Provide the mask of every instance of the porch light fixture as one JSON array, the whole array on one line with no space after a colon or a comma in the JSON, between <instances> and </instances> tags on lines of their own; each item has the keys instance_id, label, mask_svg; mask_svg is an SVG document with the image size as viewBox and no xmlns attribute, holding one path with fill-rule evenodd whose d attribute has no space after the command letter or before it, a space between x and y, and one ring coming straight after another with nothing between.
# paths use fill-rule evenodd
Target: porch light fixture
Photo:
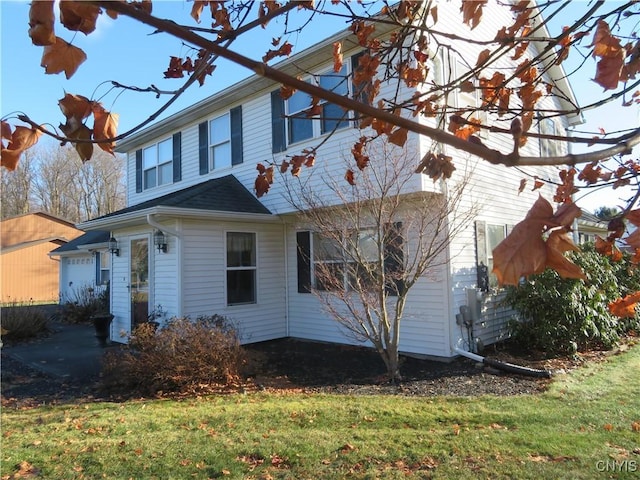
<instances>
[{"instance_id":1,"label":"porch light fixture","mask_svg":"<svg viewBox=\"0 0 640 480\"><path fill-rule=\"evenodd\" d=\"M119 256L120 251L117 240L112 236L111 236L108 242L108 251L116 256Z\"/></svg>"},{"instance_id":2,"label":"porch light fixture","mask_svg":"<svg viewBox=\"0 0 640 480\"><path fill-rule=\"evenodd\" d=\"M165 234L160 230L156 230L154 234L154 244L157 248L159 252L167 253L167 243Z\"/></svg>"}]
</instances>

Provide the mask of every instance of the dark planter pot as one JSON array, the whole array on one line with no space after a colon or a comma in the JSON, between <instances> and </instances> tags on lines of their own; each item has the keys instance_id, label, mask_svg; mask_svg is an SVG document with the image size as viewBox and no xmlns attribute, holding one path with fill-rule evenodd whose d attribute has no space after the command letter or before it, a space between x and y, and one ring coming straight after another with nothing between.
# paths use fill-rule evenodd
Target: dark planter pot
<instances>
[{"instance_id":1,"label":"dark planter pot","mask_svg":"<svg viewBox=\"0 0 640 480\"><path fill-rule=\"evenodd\" d=\"M95 335L98 340L100 346L105 347L107 344L107 339L109 338L110 330L110 325L114 317L114 315L110 313L99 313L91 316L91 319L95 328Z\"/></svg>"}]
</instances>

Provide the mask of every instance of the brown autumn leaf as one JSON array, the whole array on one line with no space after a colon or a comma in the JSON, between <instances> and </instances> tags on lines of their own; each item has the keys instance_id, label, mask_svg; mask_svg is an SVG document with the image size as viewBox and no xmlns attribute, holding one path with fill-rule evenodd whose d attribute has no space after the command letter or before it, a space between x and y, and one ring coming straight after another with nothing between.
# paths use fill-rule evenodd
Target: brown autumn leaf
<instances>
[{"instance_id":1,"label":"brown autumn leaf","mask_svg":"<svg viewBox=\"0 0 640 480\"><path fill-rule=\"evenodd\" d=\"M482 15L482 10L484 6L487 2L487 0L466 0L468 1L463 1L460 10L463 14L463 22L471 27L472 31L480 22Z\"/></svg>"},{"instance_id":2,"label":"brown autumn leaf","mask_svg":"<svg viewBox=\"0 0 640 480\"><path fill-rule=\"evenodd\" d=\"M598 61L596 68L596 74L594 81L603 87L605 91L608 90L615 89L619 82L624 64L624 55L622 49L618 54L606 57L604 57Z\"/></svg>"},{"instance_id":3,"label":"brown autumn leaf","mask_svg":"<svg viewBox=\"0 0 640 480\"><path fill-rule=\"evenodd\" d=\"M1 121L0 122L0 139L5 139L10 141L12 137L11 125L3 120Z\"/></svg>"},{"instance_id":4,"label":"brown autumn leaf","mask_svg":"<svg viewBox=\"0 0 640 480\"><path fill-rule=\"evenodd\" d=\"M87 142L91 139L93 131L86 126L87 125L83 125L74 131L71 138L79 140L87 140L86 142L75 142L74 146L83 163L88 161L91 159L93 152L93 143Z\"/></svg>"},{"instance_id":5,"label":"brown autumn leaf","mask_svg":"<svg viewBox=\"0 0 640 480\"><path fill-rule=\"evenodd\" d=\"M356 182L355 181L354 174L353 170L349 169L348 169L345 174L345 179L350 185L355 186Z\"/></svg>"},{"instance_id":6,"label":"brown autumn leaf","mask_svg":"<svg viewBox=\"0 0 640 480\"><path fill-rule=\"evenodd\" d=\"M33 44L37 46L43 46L55 44L56 38L54 28L55 15L54 14L54 0L44 0L42 1L35 1L31 3L29 13L29 25L30 27L28 32Z\"/></svg>"},{"instance_id":7,"label":"brown autumn leaf","mask_svg":"<svg viewBox=\"0 0 640 480\"><path fill-rule=\"evenodd\" d=\"M57 102L63 114L67 119L74 118L81 121L88 117L92 112L92 106L93 102L86 97L79 95L66 93L64 97Z\"/></svg>"},{"instance_id":8,"label":"brown autumn leaf","mask_svg":"<svg viewBox=\"0 0 640 480\"><path fill-rule=\"evenodd\" d=\"M556 211L551 218L551 222L548 226L561 226L566 228L570 228L573 224L574 220L582 215L582 210L575 203L571 201L567 201L560 206Z\"/></svg>"},{"instance_id":9,"label":"brown autumn leaf","mask_svg":"<svg viewBox=\"0 0 640 480\"><path fill-rule=\"evenodd\" d=\"M367 141L367 137L361 137L358 142L356 142L352 148L352 154L356 162L357 167L361 170L365 169L369 163L370 159L363 151Z\"/></svg>"},{"instance_id":10,"label":"brown autumn leaf","mask_svg":"<svg viewBox=\"0 0 640 480\"><path fill-rule=\"evenodd\" d=\"M333 42L333 56L334 64L333 69L335 73L340 72L343 66L342 42Z\"/></svg>"},{"instance_id":11,"label":"brown autumn leaf","mask_svg":"<svg viewBox=\"0 0 640 480\"><path fill-rule=\"evenodd\" d=\"M491 54L491 50L490 49L486 49L479 53L476 63L476 68L477 68L483 65L489 58Z\"/></svg>"},{"instance_id":12,"label":"brown autumn leaf","mask_svg":"<svg viewBox=\"0 0 640 480\"><path fill-rule=\"evenodd\" d=\"M56 74L64 71L67 79L71 78L78 68L87 58L85 53L79 48L68 43L59 37L56 37L56 42L51 45L45 46L41 62L41 66L45 68L45 74Z\"/></svg>"},{"instance_id":13,"label":"brown autumn leaf","mask_svg":"<svg viewBox=\"0 0 640 480\"><path fill-rule=\"evenodd\" d=\"M624 239L625 243L635 250L640 248L640 229L636 229Z\"/></svg>"},{"instance_id":14,"label":"brown autumn leaf","mask_svg":"<svg viewBox=\"0 0 640 480\"><path fill-rule=\"evenodd\" d=\"M22 152L36 144L42 133L41 131L34 128L30 128L22 126L17 126L12 133L11 136L8 147L1 149L0 158L0 166L5 167L7 170L12 171L17 167ZM5 133L3 130L3 137Z\"/></svg>"},{"instance_id":15,"label":"brown autumn leaf","mask_svg":"<svg viewBox=\"0 0 640 480\"><path fill-rule=\"evenodd\" d=\"M107 142L99 142L102 140L117 137L117 130L119 115L117 114L106 111L100 103L94 102L93 107L94 122L93 129L93 136L94 140L99 141L98 146L107 153L114 154L115 141Z\"/></svg>"},{"instance_id":16,"label":"brown autumn leaf","mask_svg":"<svg viewBox=\"0 0 640 480\"><path fill-rule=\"evenodd\" d=\"M197 23L200 23L200 18L203 10L205 6L210 2L206 1L199 0L195 0L192 7L190 15Z\"/></svg>"},{"instance_id":17,"label":"brown autumn leaf","mask_svg":"<svg viewBox=\"0 0 640 480\"><path fill-rule=\"evenodd\" d=\"M60 21L68 30L75 31L79 31L87 35L95 30L97 19L101 12L100 7L89 2L72 0L60 0L59 4L60 16Z\"/></svg>"},{"instance_id":18,"label":"brown autumn leaf","mask_svg":"<svg viewBox=\"0 0 640 480\"><path fill-rule=\"evenodd\" d=\"M640 226L640 209L636 209L628 212L625 216L626 219L634 225L636 226Z\"/></svg>"},{"instance_id":19,"label":"brown autumn leaf","mask_svg":"<svg viewBox=\"0 0 640 480\"><path fill-rule=\"evenodd\" d=\"M518 194L519 194L523 192L526 186L527 182L527 180L523 178L523 180L522 178L519 185Z\"/></svg>"},{"instance_id":20,"label":"brown autumn leaf","mask_svg":"<svg viewBox=\"0 0 640 480\"><path fill-rule=\"evenodd\" d=\"M612 314L621 318L633 318L636 314L636 307L640 299L640 292L635 292L633 293L621 298L614 301L609 304L609 310Z\"/></svg>"},{"instance_id":21,"label":"brown autumn leaf","mask_svg":"<svg viewBox=\"0 0 640 480\"><path fill-rule=\"evenodd\" d=\"M550 235L546 242L547 248L546 267L554 270L563 278L581 279L586 280L586 276L580 267L572 262L563 255L568 251L578 251L580 250L574 243L565 230L554 230Z\"/></svg>"},{"instance_id":22,"label":"brown autumn leaf","mask_svg":"<svg viewBox=\"0 0 640 480\"><path fill-rule=\"evenodd\" d=\"M615 262L622 260L622 254L615 244L615 240L603 239L599 236L596 236L595 244L595 248L596 252L609 258Z\"/></svg>"},{"instance_id":23,"label":"brown autumn leaf","mask_svg":"<svg viewBox=\"0 0 640 480\"><path fill-rule=\"evenodd\" d=\"M552 220L553 208L541 195L528 212L524 220L515 225L511 233L493 250L494 262L493 272L497 277L500 285L517 285L521 277L526 276L544 271L547 259L547 247L542 235L545 228Z\"/></svg>"},{"instance_id":24,"label":"brown autumn leaf","mask_svg":"<svg viewBox=\"0 0 640 480\"><path fill-rule=\"evenodd\" d=\"M407 128L398 128L392 132L387 136L389 141L394 144L401 147L404 146L407 140L408 132Z\"/></svg>"},{"instance_id":25,"label":"brown autumn leaf","mask_svg":"<svg viewBox=\"0 0 640 480\"><path fill-rule=\"evenodd\" d=\"M546 264L546 245L542 237L543 230L545 222L541 220L527 219L515 225L511 233L493 250L494 262L493 271L496 275L500 285L518 285L521 277L543 272Z\"/></svg>"},{"instance_id":26,"label":"brown autumn leaf","mask_svg":"<svg viewBox=\"0 0 640 480\"><path fill-rule=\"evenodd\" d=\"M293 50L293 46L290 42L286 42L279 48L274 50L272 49L268 50L266 54L262 58L262 60L265 64L274 58L281 56L289 56Z\"/></svg>"}]
</instances>

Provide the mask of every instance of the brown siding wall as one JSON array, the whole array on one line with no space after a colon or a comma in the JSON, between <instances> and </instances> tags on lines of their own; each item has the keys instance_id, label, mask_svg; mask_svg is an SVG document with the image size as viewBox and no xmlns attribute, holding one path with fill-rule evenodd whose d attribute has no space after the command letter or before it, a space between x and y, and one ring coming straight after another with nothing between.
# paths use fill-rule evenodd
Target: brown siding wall
<instances>
[{"instance_id":1,"label":"brown siding wall","mask_svg":"<svg viewBox=\"0 0 640 480\"><path fill-rule=\"evenodd\" d=\"M42 213L34 213L4 220L0 223L0 302L57 302L59 294L59 260L50 258L48 254L65 242L56 239L72 240L83 233L68 222Z\"/></svg>"},{"instance_id":2,"label":"brown siding wall","mask_svg":"<svg viewBox=\"0 0 640 480\"><path fill-rule=\"evenodd\" d=\"M81 235L83 232L75 228L71 223L42 214L35 213L1 221L0 230L0 247L5 248L22 243L53 237L58 237L65 238L69 241Z\"/></svg>"},{"instance_id":3,"label":"brown siding wall","mask_svg":"<svg viewBox=\"0 0 640 480\"><path fill-rule=\"evenodd\" d=\"M57 302L59 291L59 261L48 256L49 252L60 245L52 242L44 242L27 248L12 251L1 255L0 260L1 282L0 287L2 303L31 301L38 302Z\"/></svg>"}]
</instances>

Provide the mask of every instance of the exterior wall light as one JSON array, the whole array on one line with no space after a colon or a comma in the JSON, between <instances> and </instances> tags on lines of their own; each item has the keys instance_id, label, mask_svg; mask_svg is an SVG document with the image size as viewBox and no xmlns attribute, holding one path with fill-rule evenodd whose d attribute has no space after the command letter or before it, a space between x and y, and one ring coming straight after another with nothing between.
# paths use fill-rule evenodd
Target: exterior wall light
<instances>
[{"instance_id":1,"label":"exterior wall light","mask_svg":"<svg viewBox=\"0 0 640 480\"><path fill-rule=\"evenodd\" d=\"M111 236L108 242L108 251L116 256L119 256L120 251L117 240L112 236Z\"/></svg>"},{"instance_id":2,"label":"exterior wall light","mask_svg":"<svg viewBox=\"0 0 640 480\"><path fill-rule=\"evenodd\" d=\"M158 250L158 252L161 252L166 253L167 251L167 242L165 234L160 230L156 230L154 234L154 244Z\"/></svg>"}]
</instances>

